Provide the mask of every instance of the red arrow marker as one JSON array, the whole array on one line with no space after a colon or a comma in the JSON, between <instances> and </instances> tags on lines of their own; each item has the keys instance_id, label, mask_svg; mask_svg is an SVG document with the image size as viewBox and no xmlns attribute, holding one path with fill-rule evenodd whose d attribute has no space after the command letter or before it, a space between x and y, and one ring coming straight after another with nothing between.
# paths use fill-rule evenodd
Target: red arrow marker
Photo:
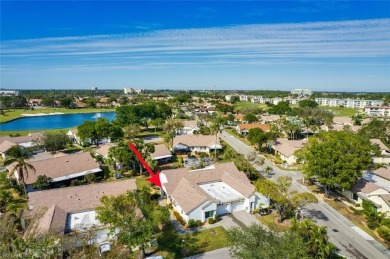
<instances>
[{"instance_id":1,"label":"red arrow marker","mask_svg":"<svg viewBox=\"0 0 390 259\"><path fill-rule=\"evenodd\" d=\"M129 146L130 148L135 154L138 159L150 175L151 177L147 179L146 180L152 183L161 188L162 187L159 175L160 172L158 170L156 174L155 175L149 166L143 158L136 148L133 143L129 143Z\"/></svg>"}]
</instances>

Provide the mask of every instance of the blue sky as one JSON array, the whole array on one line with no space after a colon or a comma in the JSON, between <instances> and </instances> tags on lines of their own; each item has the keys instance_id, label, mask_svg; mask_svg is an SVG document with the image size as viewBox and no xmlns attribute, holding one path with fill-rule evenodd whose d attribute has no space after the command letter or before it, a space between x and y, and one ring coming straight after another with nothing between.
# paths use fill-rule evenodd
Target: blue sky
<instances>
[{"instance_id":1,"label":"blue sky","mask_svg":"<svg viewBox=\"0 0 390 259\"><path fill-rule=\"evenodd\" d=\"M390 91L390 1L339 1L304 0L300 1L200 1L196 2L184 1L167 2L163 1L120 1L116 2L94 1L1 1L1 54L0 87L21 89L62 88L73 88L88 89L93 86L116 89L127 87L154 89L222 89L254 89L288 90L301 87L324 91Z\"/></svg>"}]
</instances>

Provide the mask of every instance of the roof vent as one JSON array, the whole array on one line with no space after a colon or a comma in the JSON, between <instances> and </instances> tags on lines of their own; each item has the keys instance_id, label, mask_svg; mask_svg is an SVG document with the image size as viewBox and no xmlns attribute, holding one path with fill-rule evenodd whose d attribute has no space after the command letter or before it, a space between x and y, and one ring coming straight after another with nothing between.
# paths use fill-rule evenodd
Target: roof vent
<instances>
[{"instance_id":1,"label":"roof vent","mask_svg":"<svg viewBox=\"0 0 390 259\"><path fill-rule=\"evenodd\" d=\"M80 198L77 198L77 200L80 200Z\"/></svg>"},{"instance_id":2,"label":"roof vent","mask_svg":"<svg viewBox=\"0 0 390 259\"><path fill-rule=\"evenodd\" d=\"M69 198L72 198L71 194L70 196L69 194Z\"/></svg>"}]
</instances>

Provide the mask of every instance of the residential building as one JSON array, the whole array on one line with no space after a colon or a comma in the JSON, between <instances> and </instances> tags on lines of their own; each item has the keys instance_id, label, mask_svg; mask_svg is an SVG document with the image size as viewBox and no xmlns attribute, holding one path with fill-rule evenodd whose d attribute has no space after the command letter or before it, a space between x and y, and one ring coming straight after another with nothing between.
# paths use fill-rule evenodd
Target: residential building
<instances>
[{"instance_id":1,"label":"residential building","mask_svg":"<svg viewBox=\"0 0 390 259\"><path fill-rule=\"evenodd\" d=\"M305 96L305 95L309 96L312 95L312 91L309 89L293 89L292 91L291 89L291 94L295 94L301 96Z\"/></svg>"},{"instance_id":2,"label":"residential building","mask_svg":"<svg viewBox=\"0 0 390 259\"><path fill-rule=\"evenodd\" d=\"M264 196L256 192L254 187L243 172L239 171L232 161L228 163L219 163L204 169L190 171L184 168L162 171L160 177L162 184L163 195L167 197L167 201L172 204L173 208L188 222L191 219L205 222L208 218L212 218L216 215L222 215L244 210L250 212L262 206L269 207L269 200Z\"/></svg>"},{"instance_id":3,"label":"residential building","mask_svg":"<svg viewBox=\"0 0 390 259\"><path fill-rule=\"evenodd\" d=\"M190 121L183 121L184 126L183 127L183 128L176 130L176 134L179 135L185 134L185 135L189 134L190 135L197 133L200 129L198 126L198 122L196 120L192 120Z\"/></svg>"},{"instance_id":4,"label":"residential building","mask_svg":"<svg viewBox=\"0 0 390 259\"><path fill-rule=\"evenodd\" d=\"M381 155L390 156L389 148L379 139L370 139L371 144L378 145L379 149L380 149Z\"/></svg>"},{"instance_id":5,"label":"residential building","mask_svg":"<svg viewBox=\"0 0 390 259\"><path fill-rule=\"evenodd\" d=\"M254 128L258 128L266 132L270 131L270 125L266 124L254 123L250 123L252 124L238 124L236 128L236 131L240 134L244 136L245 136L248 134L249 130Z\"/></svg>"},{"instance_id":6,"label":"residential building","mask_svg":"<svg viewBox=\"0 0 390 259\"><path fill-rule=\"evenodd\" d=\"M6 153L11 147L19 145L17 143L7 140L5 140L0 143L0 155L4 158L6 157Z\"/></svg>"},{"instance_id":7,"label":"residential building","mask_svg":"<svg viewBox=\"0 0 390 259\"><path fill-rule=\"evenodd\" d=\"M5 152L10 148L13 146L17 145L22 148L28 148L30 149L32 153L36 153L44 151L42 150L34 147L38 147L38 143L42 138L44 133L40 132L36 132L34 133L30 133L26 136L11 137L9 136L0 137L0 153L5 159Z\"/></svg>"},{"instance_id":8,"label":"residential building","mask_svg":"<svg viewBox=\"0 0 390 259\"><path fill-rule=\"evenodd\" d=\"M29 106L31 107L42 106L42 99L29 99L28 102Z\"/></svg>"},{"instance_id":9,"label":"residential building","mask_svg":"<svg viewBox=\"0 0 390 259\"><path fill-rule=\"evenodd\" d=\"M19 91L9 90L0 90L0 96L17 96L19 95Z\"/></svg>"},{"instance_id":10,"label":"residential building","mask_svg":"<svg viewBox=\"0 0 390 259\"><path fill-rule=\"evenodd\" d=\"M286 138L277 138L275 142L271 145L271 149L273 150L275 154L278 154L283 161L287 164L292 164L296 163L296 158L294 154L295 151L301 148L307 143L307 139L295 140L290 140Z\"/></svg>"},{"instance_id":11,"label":"residential building","mask_svg":"<svg viewBox=\"0 0 390 259\"><path fill-rule=\"evenodd\" d=\"M163 164L170 163L172 160L172 154L170 150L164 145L166 144L159 144L154 146L155 147L155 151L151 154L151 158L154 160L158 162L158 164Z\"/></svg>"},{"instance_id":12,"label":"residential building","mask_svg":"<svg viewBox=\"0 0 390 259\"><path fill-rule=\"evenodd\" d=\"M268 123L276 121L279 121L280 120L280 116L278 115L261 115L260 122L263 123Z\"/></svg>"},{"instance_id":13,"label":"residential building","mask_svg":"<svg viewBox=\"0 0 390 259\"><path fill-rule=\"evenodd\" d=\"M177 154L183 153L194 152L198 151L199 152L205 152L210 154L214 149L221 150L222 148L218 136L216 139L215 135L179 135L174 138L173 143L172 151Z\"/></svg>"},{"instance_id":14,"label":"residential building","mask_svg":"<svg viewBox=\"0 0 390 259\"><path fill-rule=\"evenodd\" d=\"M64 184L64 182L81 177L83 177L88 174L95 174L101 172L100 166L90 154L88 151L84 153L80 153L41 160L32 161L28 161L35 169L35 173L30 169L28 169L28 177L25 177L24 179L26 186L28 192L34 191L33 185L36 181L38 177L44 175L48 177L52 178L52 183L56 186L60 186ZM10 172L14 169L15 164L12 164L6 167ZM18 171L13 171L15 179L19 179L18 175Z\"/></svg>"},{"instance_id":15,"label":"residential building","mask_svg":"<svg viewBox=\"0 0 390 259\"><path fill-rule=\"evenodd\" d=\"M364 109L365 114L372 116L379 116L390 117L390 106L366 106Z\"/></svg>"},{"instance_id":16,"label":"residential building","mask_svg":"<svg viewBox=\"0 0 390 259\"><path fill-rule=\"evenodd\" d=\"M239 100L243 102L250 101L250 96L246 95L240 95L239 98Z\"/></svg>"},{"instance_id":17,"label":"residential building","mask_svg":"<svg viewBox=\"0 0 390 259\"><path fill-rule=\"evenodd\" d=\"M330 106L337 107L341 106L351 108L357 108L362 109L366 107L367 106L375 106L373 107L381 106L383 105L383 101L379 100L370 100L352 99L348 99L328 98L315 98L315 101L321 106Z\"/></svg>"},{"instance_id":18,"label":"residential building","mask_svg":"<svg viewBox=\"0 0 390 259\"><path fill-rule=\"evenodd\" d=\"M87 139L83 141L77 134L78 131L77 128L72 128L74 129L70 129L66 134L71 140L74 143L78 143L76 144L82 145L86 143L93 144L90 139ZM109 138L105 138L101 140L100 140L99 144L111 143L111 139Z\"/></svg>"},{"instance_id":19,"label":"residential building","mask_svg":"<svg viewBox=\"0 0 390 259\"><path fill-rule=\"evenodd\" d=\"M38 235L43 235L48 233L53 234L65 234L75 232L83 232L91 228L95 228L93 243L99 243L107 240L109 231L107 226L102 225L96 217L95 209L100 205L100 197L107 196L125 194L126 192L136 190L136 183L134 178L128 180L124 180L70 187L47 190L28 193L28 210L23 211L23 222L27 219L33 217L39 217L36 223L33 227L34 233Z\"/></svg>"},{"instance_id":20,"label":"residential building","mask_svg":"<svg viewBox=\"0 0 390 259\"><path fill-rule=\"evenodd\" d=\"M124 94L134 94L135 93L135 89L131 88L124 88Z\"/></svg>"}]
</instances>

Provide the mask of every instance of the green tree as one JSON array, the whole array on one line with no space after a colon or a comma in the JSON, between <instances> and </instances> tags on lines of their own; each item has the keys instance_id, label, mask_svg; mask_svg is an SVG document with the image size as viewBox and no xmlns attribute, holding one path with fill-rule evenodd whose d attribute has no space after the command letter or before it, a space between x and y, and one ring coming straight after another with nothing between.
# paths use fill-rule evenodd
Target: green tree
<instances>
[{"instance_id":1,"label":"green tree","mask_svg":"<svg viewBox=\"0 0 390 259\"><path fill-rule=\"evenodd\" d=\"M52 178L49 177L45 175L39 175L37 178L36 182L33 185L34 188L37 189L43 190L51 188L50 187L50 183L52 182Z\"/></svg>"},{"instance_id":2,"label":"green tree","mask_svg":"<svg viewBox=\"0 0 390 259\"><path fill-rule=\"evenodd\" d=\"M262 129L258 128L252 128L254 129L250 129L247 135L247 138L249 142L253 145L257 145L258 146L258 150L260 151L262 146L268 139L267 135L266 134Z\"/></svg>"},{"instance_id":3,"label":"green tree","mask_svg":"<svg viewBox=\"0 0 390 259\"><path fill-rule=\"evenodd\" d=\"M124 135L126 139L131 139L129 140L135 139L140 132L140 127L136 124L130 124L124 128Z\"/></svg>"},{"instance_id":4,"label":"green tree","mask_svg":"<svg viewBox=\"0 0 390 259\"><path fill-rule=\"evenodd\" d=\"M303 108L306 107L314 108L318 106L318 103L313 100L301 100L303 101L299 101L299 107Z\"/></svg>"},{"instance_id":5,"label":"green tree","mask_svg":"<svg viewBox=\"0 0 390 259\"><path fill-rule=\"evenodd\" d=\"M268 165L269 166L265 167L264 171L269 177L270 175L273 171L273 168L272 167Z\"/></svg>"},{"instance_id":6,"label":"green tree","mask_svg":"<svg viewBox=\"0 0 390 259\"><path fill-rule=\"evenodd\" d=\"M73 98L69 97L65 97L61 99L60 98L60 102L61 106L68 108L70 108L72 106L73 102Z\"/></svg>"},{"instance_id":7,"label":"green tree","mask_svg":"<svg viewBox=\"0 0 390 259\"><path fill-rule=\"evenodd\" d=\"M269 113L274 114L283 115L287 113L287 112L291 110L291 109L288 102L286 101L280 101L278 104L271 107L268 110Z\"/></svg>"},{"instance_id":8,"label":"green tree","mask_svg":"<svg viewBox=\"0 0 390 259\"><path fill-rule=\"evenodd\" d=\"M124 137L124 133L121 127L117 125L111 125L110 128L109 136L110 140L114 142L115 141L122 139Z\"/></svg>"},{"instance_id":9,"label":"green tree","mask_svg":"<svg viewBox=\"0 0 390 259\"><path fill-rule=\"evenodd\" d=\"M167 144L168 148L172 148L173 144L173 140L176 135L176 132L180 129L184 127L184 123L181 121L170 119L166 121L164 127L164 132L166 132L167 133L163 136L164 138L164 140Z\"/></svg>"},{"instance_id":10,"label":"green tree","mask_svg":"<svg viewBox=\"0 0 390 259\"><path fill-rule=\"evenodd\" d=\"M289 189L292 183L292 178L287 176L282 176L278 178L276 183L270 180L260 180L256 181L255 185L257 191L268 197L272 200L277 211L279 215L279 222L283 221L287 218L293 215L294 212L298 207L303 206L309 203L317 203L318 201L316 197L313 194L305 192L304 193L300 193L296 191L289 192L288 188Z\"/></svg>"},{"instance_id":11,"label":"green tree","mask_svg":"<svg viewBox=\"0 0 390 259\"><path fill-rule=\"evenodd\" d=\"M258 121L258 118L252 113L248 113L244 116L244 120L248 122L249 123L253 123Z\"/></svg>"},{"instance_id":12,"label":"green tree","mask_svg":"<svg viewBox=\"0 0 390 259\"><path fill-rule=\"evenodd\" d=\"M151 200L149 192L146 188L137 192L129 192L125 194L117 196L103 196L100 201L102 205L96 209L98 220L104 224L109 224L111 232L113 233L118 229L117 240L119 243L124 244L131 248L138 246L141 252L141 258L144 258L145 254L145 248L147 243L152 241L158 237L162 229L169 221L169 212L167 207L160 207L157 202L158 201Z\"/></svg>"},{"instance_id":13,"label":"green tree","mask_svg":"<svg viewBox=\"0 0 390 259\"><path fill-rule=\"evenodd\" d=\"M82 140L83 142L89 139L92 143L98 146L101 141L105 138L109 138L112 133L112 127L113 127L108 120L109 119L103 118L98 118L97 121L86 121L77 127L79 136ZM114 129L117 130L119 129Z\"/></svg>"},{"instance_id":14,"label":"green tree","mask_svg":"<svg viewBox=\"0 0 390 259\"><path fill-rule=\"evenodd\" d=\"M359 135L361 135L371 139L375 138L380 139L385 143L389 143L390 139L390 120L385 120L373 119L359 130Z\"/></svg>"},{"instance_id":15,"label":"green tree","mask_svg":"<svg viewBox=\"0 0 390 259\"><path fill-rule=\"evenodd\" d=\"M15 145L8 149L5 153L6 157L10 157L17 158L26 157L26 150L18 145Z\"/></svg>"},{"instance_id":16,"label":"green tree","mask_svg":"<svg viewBox=\"0 0 390 259\"><path fill-rule=\"evenodd\" d=\"M328 239L327 231L325 226L317 226L312 219L304 219L301 221L293 220L292 228L291 230L301 236L309 249L309 253L311 258L329 258L336 248Z\"/></svg>"},{"instance_id":17,"label":"green tree","mask_svg":"<svg viewBox=\"0 0 390 259\"><path fill-rule=\"evenodd\" d=\"M24 158L17 158L9 157L4 161L4 165L11 165L12 163L12 166L9 173L10 176L14 174L14 172L16 172L16 176L19 183L23 185L24 191L27 199L27 192L25 183L25 179L28 178L28 174L31 172L35 174L36 170L35 170L34 166L27 162L26 162Z\"/></svg>"},{"instance_id":18,"label":"green tree","mask_svg":"<svg viewBox=\"0 0 390 259\"><path fill-rule=\"evenodd\" d=\"M42 139L42 145L45 149L46 151L54 153L65 148L68 143L70 143L70 139L69 138L66 134L65 132L60 131L58 132L48 133L44 133L44 137Z\"/></svg>"},{"instance_id":19,"label":"green tree","mask_svg":"<svg viewBox=\"0 0 390 259\"><path fill-rule=\"evenodd\" d=\"M342 131L340 132L322 132L316 136L309 138L309 142L300 150L296 152L297 158L304 162L302 170L305 176L309 178L317 176L318 180L324 187L327 196L331 188L347 189L351 188L362 175L363 170L368 169L372 164L372 153L375 149L368 139L361 136Z\"/></svg>"},{"instance_id":20,"label":"green tree","mask_svg":"<svg viewBox=\"0 0 390 259\"><path fill-rule=\"evenodd\" d=\"M233 258L242 259L266 259L270 258L281 259L295 259L299 258L306 259L310 258L307 246L301 237L295 233L289 231L282 235L278 235L272 231L267 231L259 224L254 224L246 228L241 228L235 227L228 230L229 239L233 243L230 249L230 253Z\"/></svg>"}]
</instances>

